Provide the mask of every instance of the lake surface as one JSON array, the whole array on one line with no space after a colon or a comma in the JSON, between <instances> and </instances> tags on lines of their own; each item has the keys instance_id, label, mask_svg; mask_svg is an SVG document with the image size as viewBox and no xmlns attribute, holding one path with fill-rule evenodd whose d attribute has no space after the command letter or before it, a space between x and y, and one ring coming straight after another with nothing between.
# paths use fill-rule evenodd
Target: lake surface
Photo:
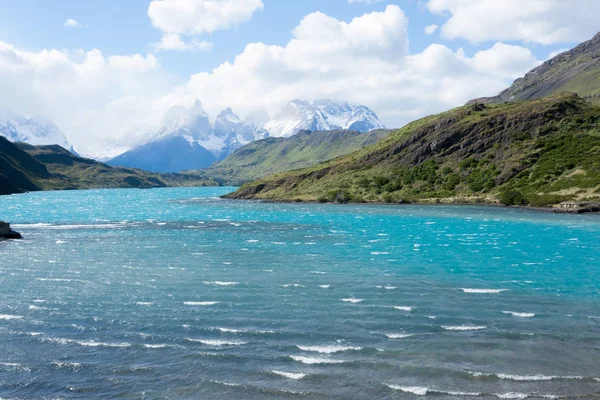
<instances>
[{"instance_id":1,"label":"lake surface","mask_svg":"<svg viewBox=\"0 0 600 400\"><path fill-rule=\"evenodd\" d=\"M304 399L517 398L595 398L600 396L600 217L596 216L566 216L490 207L279 204L228 201L217 198L232 188L189 188L178 189L47 192L0 197L0 218L10 221L27 239L0 243L0 398L111 398Z\"/></svg>"}]
</instances>

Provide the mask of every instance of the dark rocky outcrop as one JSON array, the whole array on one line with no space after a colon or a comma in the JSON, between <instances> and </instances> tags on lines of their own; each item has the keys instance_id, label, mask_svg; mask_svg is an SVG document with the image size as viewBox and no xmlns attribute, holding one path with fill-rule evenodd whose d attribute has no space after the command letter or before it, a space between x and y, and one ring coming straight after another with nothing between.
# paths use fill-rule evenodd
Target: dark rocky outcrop
<instances>
[{"instance_id":1,"label":"dark rocky outcrop","mask_svg":"<svg viewBox=\"0 0 600 400\"><path fill-rule=\"evenodd\" d=\"M21 239L22 235L19 233L11 229L10 224L2 221L0 221L0 240L9 239Z\"/></svg>"}]
</instances>

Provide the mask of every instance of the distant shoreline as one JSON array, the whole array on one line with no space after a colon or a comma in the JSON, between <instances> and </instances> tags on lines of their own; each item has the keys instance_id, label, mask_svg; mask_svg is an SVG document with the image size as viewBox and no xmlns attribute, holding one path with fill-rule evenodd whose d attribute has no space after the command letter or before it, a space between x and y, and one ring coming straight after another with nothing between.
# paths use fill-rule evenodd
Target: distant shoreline
<instances>
[{"instance_id":1,"label":"distant shoreline","mask_svg":"<svg viewBox=\"0 0 600 400\"><path fill-rule=\"evenodd\" d=\"M344 203L334 202L325 202L302 200L283 200L261 199L248 199L232 198L226 197L230 194L219 196L224 199L238 201L253 201L267 203L296 204L317 204L340 205L374 205L397 206L478 206L502 209L509 209L529 211L533 211L543 213L570 215L574 215L589 214L600 215L600 211L587 211L579 209L563 209L551 207L517 206L508 206L494 203L478 202L409 202L402 203L365 201L367 202L348 202Z\"/></svg>"}]
</instances>

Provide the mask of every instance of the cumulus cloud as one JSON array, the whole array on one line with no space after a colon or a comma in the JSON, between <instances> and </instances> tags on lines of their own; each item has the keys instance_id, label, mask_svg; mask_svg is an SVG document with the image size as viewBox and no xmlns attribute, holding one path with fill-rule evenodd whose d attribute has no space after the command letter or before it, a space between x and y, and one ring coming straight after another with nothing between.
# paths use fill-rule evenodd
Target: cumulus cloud
<instances>
[{"instance_id":1,"label":"cumulus cloud","mask_svg":"<svg viewBox=\"0 0 600 400\"><path fill-rule=\"evenodd\" d=\"M164 109L159 103L161 98L173 90L174 82L162 71L157 58L152 55L118 55L106 56L98 50L80 51L43 50L39 52L23 51L0 40L0 93L4 94L0 99L0 108L7 108L26 115L46 115L56 122L74 144L85 153L92 155L103 145L107 136L119 136L123 131L138 125L148 123L159 117Z\"/></svg>"},{"instance_id":2,"label":"cumulus cloud","mask_svg":"<svg viewBox=\"0 0 600 400\"><path fill-rule=\"evenodd\" d=\"M358 102L373 108L388 127L398 127L416 118L457 106L472 98L496 94L513 80L540 63L526 47L500 43L471 55L461 50L454 51L440 44L432 44L420 53L410 54L408 46L408 18L399 6L389 5L384 11L368 13L346 23L319 12L306 15L293 31L292 37L285 46L251 43L231 62L225 62L212 70L195 74L181 82L175 81L163 71L157 59L152 55L105 56L98 50L69 52L53 50L27 52L0 41L0 94L0 105L28 115L43 113L55 119L78 149L89 155L98 155L105 136L119 136L139 126L156 127L167 109L176 105L189 106L198 98L212 117L229 105L242 116L258 108L266 108L273 116L285 102L295 98L310 100L329 97Z\"/></svg>"},{"instance_id":3,"label":"cumulus cloud","mask_svg":"<svg viewBox=\"0 0 600 400\"><path fill-rule=\"evenodd\" d=\"M435 33L438 29L440 27L436 24L432 24L425 27L424 32L427 35L431 35Z\"/></svg>"},{"instance_id":4,"label":"cumulus cloud","mask_svg":"<svg viewBox=\"0 0 600 400\"><path fill-rule=\"evenodd\" d=\"M84 26L77 21L78 20L72 19L68 19L63 23L63 27L70 28L81 28Z\"/></svg>"},{"instance_id":5,"label":"cumulus cloud","mask_svg":"<svg viewBox=\"0 0 600 400\"><path fill-rule=\"evenodd\" d=\"M182 39L180 35L168 33L163 35L160 41L161 42L153 43L151 45L155 52L166 51L209 51L213 48L212 42L206 41L200 41L196 39L191 39L190 41L186 42Z\"/></svg>"},{"instance_id":6,"label":"cumulus cloud","mask_svg":"<svg viewBox=\"0 0 600 400\"><path fill-rule=\"evenodd\" d=\"M154 27L166 33L193 35L208 33L223 29L227 29L250 19L254 13L264 7L262 0L152 0L149 5L147 13Z\"/></svg>"},{"instance_id":7,"label":"cumulus cloud","mask_svg":"<svg viewBox=\"0 0 600 400\"><path fill-rule=\"evenodd\" d=\"M276 46L259 43L251 43L230 63L224 63L212 71L193 75L180 94L181 102L190 103L196 97L202 98L207 109L213 114L226 104L243 113L251 110L258 100L273 114L283 103L294 98L313 99L321 97L341 98L366 104L378 112L388 126L397 127L419 116L455 106L475 97L496 94L513 80L539 63L530 51L524 47L497 44L468 58L462 50L454 52L445 46L434 44L418 54L408 54L407 17L398 6L390 5L384 11L366 14L347 23L319 13L313 13L303 19L293 33L293 37L286 46Z\"/></svg>"},{"instance_id":8,"label":"cumulus cloud","mask_svg":"<svg viewBox=\"0 0 600 400\"><path fill-rule=\"evenodd\" d=\"M426 6L431 12L450 16L441 29L442 35L449 39L462 38L474 43L479 43L487 41L514 41L533 42L547 45L559 43L578 42L591 38L599 29L598 18L600 11L600 2L596 0L579 0L575 1L555 0L476 0L428 0Z\"/></svg>"}]
</instances>

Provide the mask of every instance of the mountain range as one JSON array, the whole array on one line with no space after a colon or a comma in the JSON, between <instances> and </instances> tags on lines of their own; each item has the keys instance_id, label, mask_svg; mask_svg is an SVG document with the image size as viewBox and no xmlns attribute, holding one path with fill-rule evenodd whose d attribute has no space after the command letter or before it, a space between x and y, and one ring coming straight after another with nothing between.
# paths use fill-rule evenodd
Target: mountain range
<instances>
[{"instance_id":1,"label":"mountain range","mask_svg":"<svg viewBox=\"0 0 600 400\"><path fill-rule=\"evenodd\" d=\"M499 203L510 205L551 206L564 201L600 201L600 106L597 98L600 93L600 34L571 50L560 54L531 71L497 96L473 100L465 106L415 121L376 143L350 154L309 167L266 177L245 185L227 197L237 199L264 199L286 201L386 202L466 202Z\"/></svg>"},{"instance_id":2,"label":"mountain range","mask_svg":"<svg viewBox=\"0 0 600 400\"><path fill-rule=\"evenodd\" d=\"M366 107L355 103L330 100L320 100L312 103L295 99L286 105L278 117L265 123L263 127L259 127L254 121L261 120L256 115L252 115L244 121L229 108L224 109L217 117L213 127L199 100L189 110L178 106L167 111L162 127L156 132L143 138L140 145L108 161L110 165L140 168L157 172L173 172L207 168L216 162L224 159L238 149L252 142L270 137L290 137L303 130L324 131L339 129L346 129L364 132L384 128L375 113Z\"/></svg>"},{"instance_id":3,"label":"mountain range","mask_svg":"<svg viewBox=\"0 0 600 400\"><path fill-rule=\"evenodd\" d=\"M68 141L66 137L63 133L50 119L39 116L28 118L5 109L0 109L0 136L4 137L12 142L23 142L35 145L57 145L74 152L74 148Z\"/></svg>"},{"instance_id":4,"label":"mountain range","mask_svg":"<svg viewBox=\"0 0 600 400\"><path fill-rule=\"evenodd\" d=\"M28 191L106 188L147 188L177 186L195 186L216 185L216 182L196 174L158 174L130 168L112 167L94 160L78 157L66 149L56 145L44 145L36 146L24 143L12 143L4 137L0 137L0 195L24 192Z\"/></svg>"}]
</instances>

